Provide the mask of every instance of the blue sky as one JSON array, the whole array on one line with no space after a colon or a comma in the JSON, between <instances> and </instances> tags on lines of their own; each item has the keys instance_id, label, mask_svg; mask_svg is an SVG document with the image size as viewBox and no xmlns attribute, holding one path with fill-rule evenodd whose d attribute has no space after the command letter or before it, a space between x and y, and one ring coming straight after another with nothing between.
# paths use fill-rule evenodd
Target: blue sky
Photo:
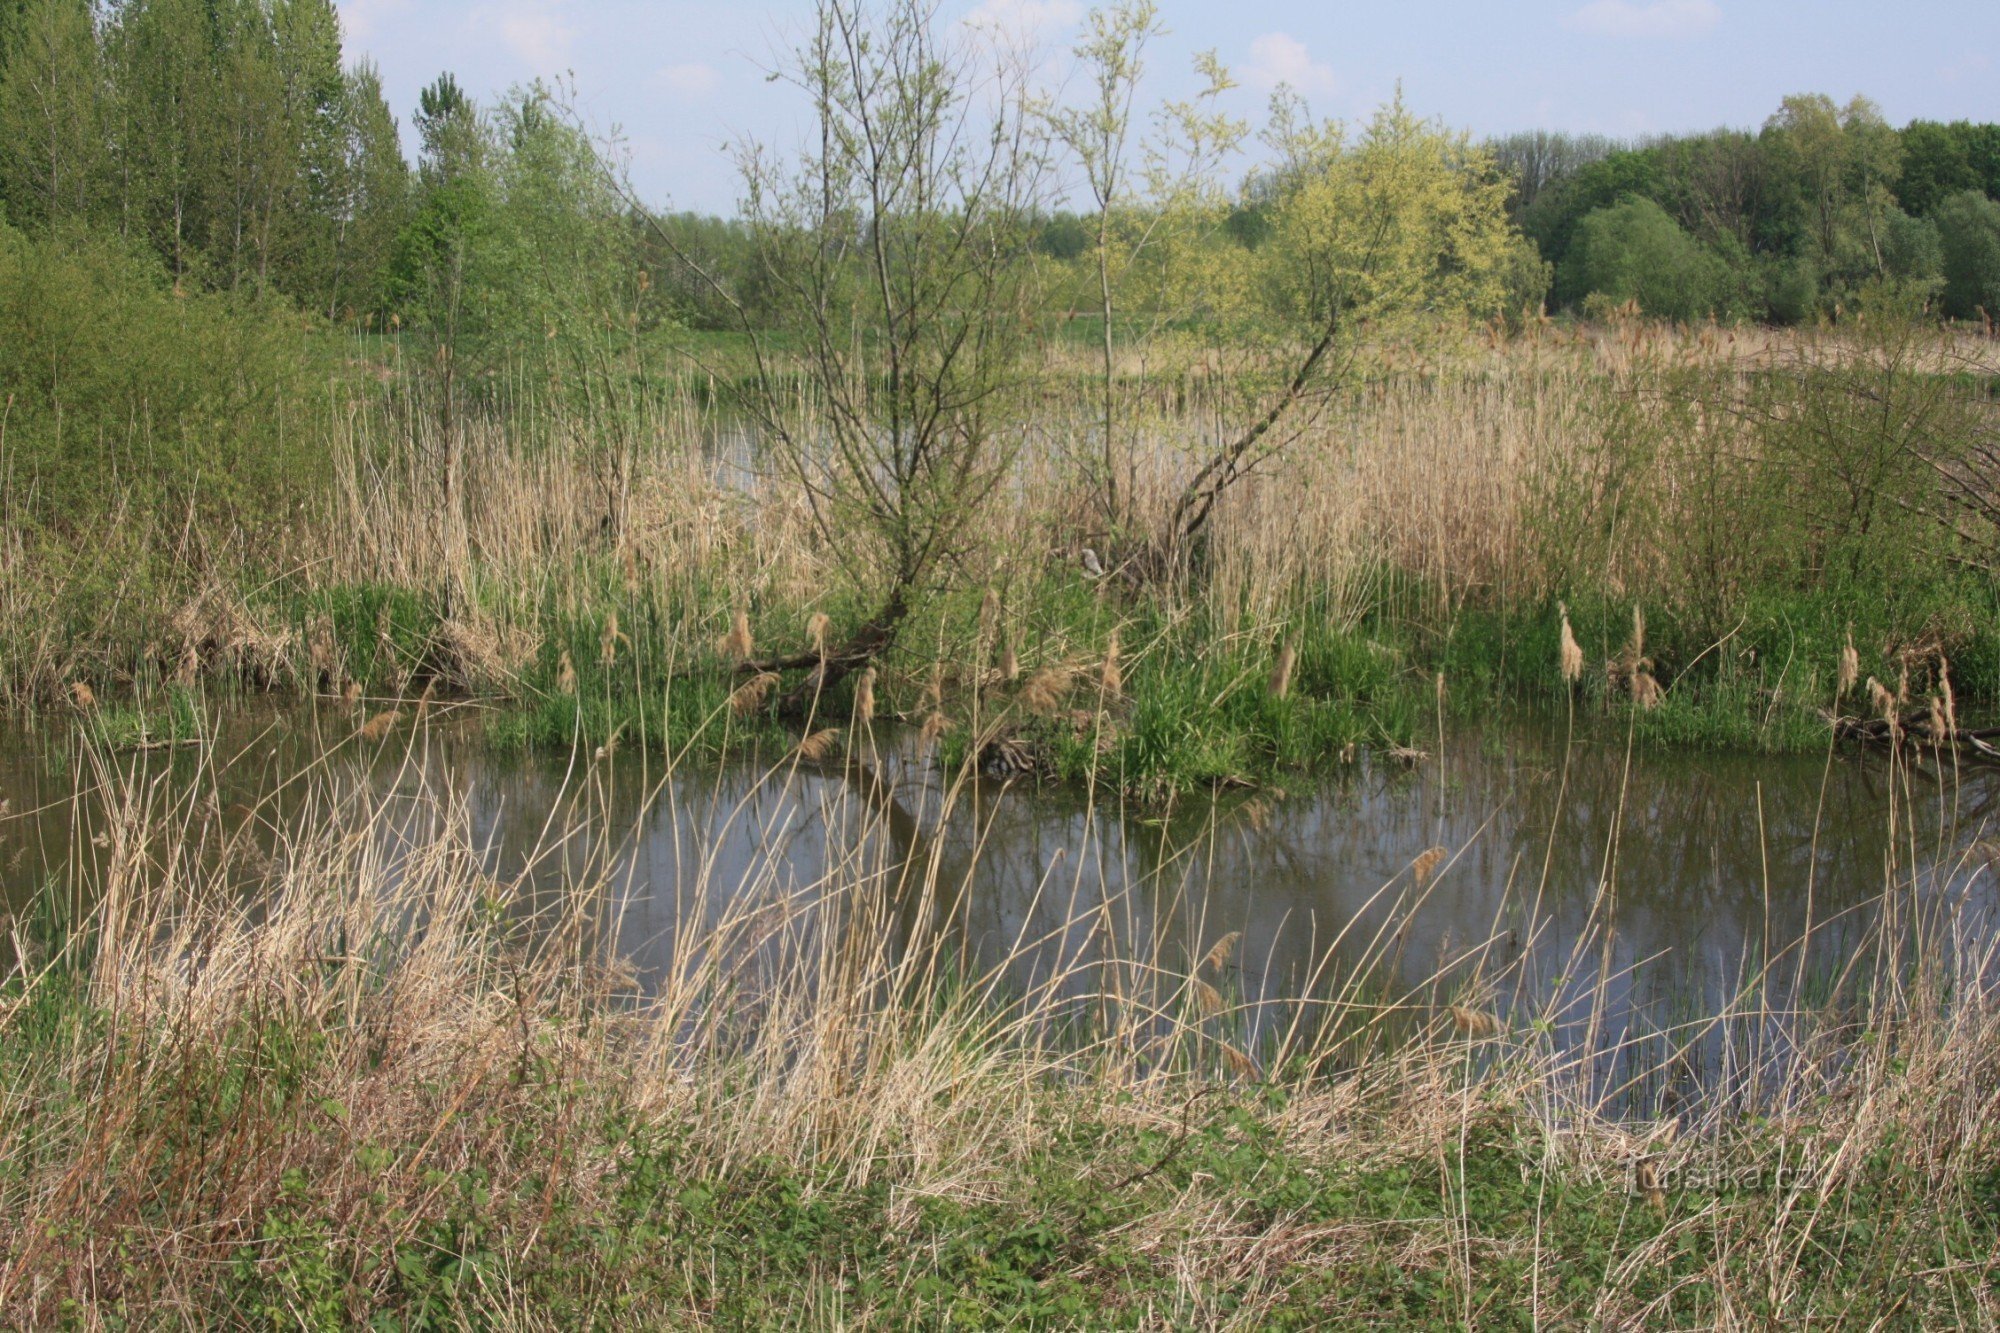
<instances>
[{"instance_id":1,"label":"blue sky","mask_svg":"<svg viewBox=\"0 0 2000 1333\"><path fill-rule=\"evenodd\" d=\"M1365 4L1334 0L1158 0L1169 34L1152 49L1149 93L1169 97L1192 86L1186 71L1192 54L1213 47L1238 79L1234 110L1254 118L1277 81L1290 82L1325 115L1362 116L1401 84L1412 109L1481 134L1537 127L1626 135L1760 124L1787 92L1872 96L1896 125L1913 118L2000 120L2000 3L1990 0L1763 2L1756 0L1423 0ZM793 44L811 12L808 0L339 0L351 56L373 59L405 127L418 89L445 68L478 95L539 77L573 76L582 109L595 128L622 130L640 195L656 206L729 212L738 196L726 146L742 137L789 144L797 131L797 94L764 78L777 53ZM947 22L975 18L1002 24L1046 50L1054 79L1088 5L1077 0L943 0Z\"/></svg>"}]
</instances>

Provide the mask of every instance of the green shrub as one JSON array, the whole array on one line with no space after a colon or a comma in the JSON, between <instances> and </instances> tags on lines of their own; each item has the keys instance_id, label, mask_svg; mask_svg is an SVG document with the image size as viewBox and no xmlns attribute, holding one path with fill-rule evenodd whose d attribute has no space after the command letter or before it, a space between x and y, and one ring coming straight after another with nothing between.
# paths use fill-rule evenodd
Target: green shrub
<instances>
[{"instance_id":1,"label":"green shrub","mask_svg":"<svg viewBox=\"0 0 2000 1333\"><path fill-rule=\"evenodd\" d=\"M57 233L29 236L0 224L0 381L0 400L9 404L5 435L11 519L56 533L81 530L122 505L132 514L161 516L179 529L187 518L260 530L276 522L320 480L324 456L310 427L317 408L313 348L304 319L280 301L174 289L156 262L108 238Z\"/></svg>"}]
</instances>

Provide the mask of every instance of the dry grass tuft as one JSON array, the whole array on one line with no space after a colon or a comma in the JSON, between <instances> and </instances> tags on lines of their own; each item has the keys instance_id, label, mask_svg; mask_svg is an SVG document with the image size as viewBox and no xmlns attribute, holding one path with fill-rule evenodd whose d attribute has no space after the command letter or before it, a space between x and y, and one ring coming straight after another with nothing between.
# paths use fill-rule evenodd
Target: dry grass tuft
<instances>
[{"instance_id":1,"label":"dry grass tuft","mask_svg":"<svg viewBox=\"0 0 2000 1333\"><path fill-rule=\"evenodd\" d=\"M1030 712L1043 716L1052 716L1060 711L1076 680L1076 672L1065 664L1052 664L1039 669L1029 676L1019 692L1019 700Z\"/></svg>"}]
</instances>

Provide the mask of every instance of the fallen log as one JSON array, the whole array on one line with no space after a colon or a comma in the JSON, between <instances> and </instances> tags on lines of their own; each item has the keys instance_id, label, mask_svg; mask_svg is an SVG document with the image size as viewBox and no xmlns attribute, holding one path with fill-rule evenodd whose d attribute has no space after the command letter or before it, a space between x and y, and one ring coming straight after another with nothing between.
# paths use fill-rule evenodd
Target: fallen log
<instances>
[{"instance_id":1,"label":"fallen log","mask_svg":"<svg viewBox=\"0 0 2000 1333\"><path fill-rule=\"evenodd\" d=\"M1993 738L2000 738L2000 728L1969 729L1954 726L1929 709L1908 710L1894 717L1859 718L1829 713L1825 714L1837 738L1878 748L1896 750L1910 744L1938 750L1950 749L1968 757L2000 764L2000 747L1992 743Z\"/></svg>"}]
</instances>

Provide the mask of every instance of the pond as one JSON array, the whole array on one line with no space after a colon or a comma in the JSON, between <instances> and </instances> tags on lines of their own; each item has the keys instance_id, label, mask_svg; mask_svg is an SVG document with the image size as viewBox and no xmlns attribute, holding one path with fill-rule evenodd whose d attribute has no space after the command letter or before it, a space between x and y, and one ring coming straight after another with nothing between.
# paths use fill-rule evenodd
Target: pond
<instances>
[{"instance_id":1,"label":"pond","mask_svg":"<svg viewBox=\"0 0 2000 1333\"><path fill-rule=\"evenodd\" d=\"M1679 1083L1755 1077L1741 1046L1746 1030L1779 1040L1792 1010L1849 1003L1882 941L1919 939L1932 950L1990 936L1997 906L1986 836L2000 774L1905 765L1861 751L1781 757L1650 751L1613 730L1520 716L1462 730L1411 763L1359 758L1331 779L1284 792L1227 793L1182 802L1170 813L1124 806L1114 793L944 773L902 732L849 737L847 758L809 765L790 755L671 770L657 754L505 754L483 743L477 707L447 707L373 745L355 739L357 716L335 706L229 710L204 747L106 753L58 722L8 733L0 758L0 880L10 912L24 913L44 885L89 894L117 853L112 809L145 804L213 857L242 863L245 882L286 854L300 829L344 799L378 812L373 836L411 846L455 820L493 878L533 904L591 887L640 988L656 984L715 921L761 909L803 921L842 894L870 896L891 948L922 930L948 930L963 955L1019 993L1042 986L1083 998L1106 985L1092 963L1114 956L1213 984L1249 1046L1272 1025L1296 1021L1301 997L1432 1022L1455 1006L1596 1054L1587 1071L1604 1092L1670 1099ZM1232 932L1241 934L1220 965L1199 961Z\"/></svg>"}]
</instances>

